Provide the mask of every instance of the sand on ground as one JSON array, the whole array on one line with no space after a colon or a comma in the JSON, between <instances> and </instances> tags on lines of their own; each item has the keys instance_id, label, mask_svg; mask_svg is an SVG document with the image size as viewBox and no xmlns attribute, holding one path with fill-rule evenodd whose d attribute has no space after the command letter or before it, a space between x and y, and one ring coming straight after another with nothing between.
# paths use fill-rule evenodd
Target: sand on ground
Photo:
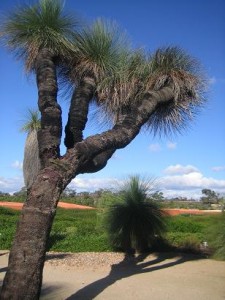
<instances>
[{"instance_id":1,"label":"sand on ground","mask_svg":"<svg viewBox=\"0 0 225 300\"><path fill-rule=\"evenodd\" d=\"M182 214L186 214L199 215L206 214L210 215L214 214L219 214L223 211L221 210L209 210L189 209L162 209L162 210L165 214L166 215L174 216ZM71 203L68 203L60 201L58 204L58 207L66 209L74 209L91 210L96 208L88 206L75 204ZM21 210L23 205L23 203L19 202L14 202L0 201L0 206L6 207L7 208L11 208L17 210Z\"/></svg>"},{"instance_id":2,"label":"sand on ground","mask_svg":"<svg viewBox=\"0 0 225 300\"><path fill-rule=\"evenodd\" d=\"M204 259L194 255L166 253L162 254L140 255L133 258L125 257L120 253L78 253L74 254L62 253L48 253L44 269L41 300L58 300L71 299L89 300L93 299L104 300L116 300L114 299L128 300L132 299L139 300L145 300L149 299L154 300L220 300L225 299L225 262L217 261L210 259ZM8 252L0 251L0 284L1 284L7 267L8 257Z\"/></svg>"}]
</instances>

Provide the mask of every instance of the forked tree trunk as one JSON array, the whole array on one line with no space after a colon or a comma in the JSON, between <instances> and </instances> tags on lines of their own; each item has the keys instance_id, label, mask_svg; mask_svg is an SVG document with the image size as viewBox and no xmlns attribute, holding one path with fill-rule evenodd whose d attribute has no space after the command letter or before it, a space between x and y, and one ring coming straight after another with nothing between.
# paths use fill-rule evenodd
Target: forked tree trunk
<instances>
[{"instance_id":1,"label":"forked tree trunk","mask_svg":"<svg viewBox=\"0 0 225 300\"><path fill-rule=\"evenodd\" d=\"M57 172L48 169L40 173L28 195L27 201L25 203L18 223L16 236L10 252L9 261L9 269L5 277L1 293L1 299L8 300L34 300L39 299L42 282L42 275L45 259L46 247L54 218L59 197L62 191L62 179Z\"/></svg>"},{"instance_id":2,"label":"forked tree trunk","mask_svg":"<svg viewBox=\"0 0 225 300\"><path fill-rule=\"evenodd\" d=\"M3 300L35 300L39 298L41 289L43 269L47 244L55 214L57 205L60 195L63 190L75 176L83 172L95 172L103 168L116 149L124 148L136 137L142 125L146 122L157 107L158 104L170 101L173 96L173 91L169 88L165 88L161 91L148 93L140 105L133 109L129 115L125 115L120 118L112 129L100 134L95 135L77 143L73 148L69 149L64 157L60 157L59 148L61 137L62 126L61 117L61 109L56 100L57 90L56 74L54 64L51 55L47 50L43 50L40 54L37 63L37 81L39 89L39 108L42 114L41 125L41 129L38 133L39 149L39 154L42 169L37 176L31 188L28 192L28 196L23 208L13 245L11 249L9 260L9 267L4 280L0 298ZM72 142L77 140L73 138Z\"/></svg>"},{"instance_id":3,"label":"forked tree trunk","mask_svg":"<svg viewBox=\"0 0 225 300\"><path fill-rule=\"evenodd\" d=\"M8 270L4 280L0 299L35 300L39 298L42 282L42 276L46 250L47 243L50 233L60 195L66 185L65 174L58 166L59 156L59 147L61 139L62 126L61 115L61 109L57 102L57 85L56 70L54 62L54 55L47 49L42 49L39 53L36 60L36 68L38 92L39 97L38 102L41 113L41 128L38 133L38 144L40 161L42 170L34 176L34 182L28 191L28 195L22 210L21 216L18 224L15 238L10 252ZM55 165L52 161L56 161Z\"/></svg>"}]
</instances>

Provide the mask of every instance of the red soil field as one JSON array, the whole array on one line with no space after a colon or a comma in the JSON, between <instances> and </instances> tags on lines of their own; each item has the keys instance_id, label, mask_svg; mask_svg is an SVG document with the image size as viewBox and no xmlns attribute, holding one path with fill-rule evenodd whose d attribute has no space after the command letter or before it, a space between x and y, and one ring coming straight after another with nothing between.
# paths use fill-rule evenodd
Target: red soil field
<instances>
[{"instance_id":1,"label":"red soil field","mask_svg":"<svg viewBox=\"0 0 225 300\"><path fill-rule=\"evenodd\" d=\"M191 209L162 209L165 214L167 215L174 216L182 214L190 214L195 215L210 214L214 214L221 213L221 210L207 210Z\"/></svg>"},{"instance_id":2,"label":"red soil field","mask_svg":"<svg viewBox=\"0 0 225 300\"><path fill-rule=\"evenodd\" d=\"M92 207L86 206L74 204L62 202L59 202L58 204L58 208L59 207L67 209L95 209ZM0 202L0 206L1 206L14 209L17 210L21 210L23 205L23 203L15 202Z\"/></svg>"},{"instance_id":3,"label":"red soil field","mask_svg":"<svg viewBox=\"0 0 225 300\"><path fill-rule=\"evenodd\" d=\"M208 210L188 209L162 209L166 216L167 215L174 216L182 214L202 215L203 214L214 214L221 213L221 210ZM85 209L89 210L91 209L95 209L95 208L87 206L69 203L62 202L58 202L58 207L68 209ZM15 202L0 202L0 206L1 206L14 209L17 210L21 210L22 208L23 203Z\"/></svg>"}]
</instances>

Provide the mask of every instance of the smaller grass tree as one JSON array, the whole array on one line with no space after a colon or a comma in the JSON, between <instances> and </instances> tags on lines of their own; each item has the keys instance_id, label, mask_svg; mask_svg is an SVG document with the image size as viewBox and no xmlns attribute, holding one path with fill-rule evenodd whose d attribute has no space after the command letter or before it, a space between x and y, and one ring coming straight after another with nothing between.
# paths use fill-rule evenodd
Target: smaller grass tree
<instances>
[{"instance_id":1,"label":"smaller grass tree","mask_svg":"<svg viewBox=\"0 0 225 300\"><path fill-rule=\"evenodd\" d=\"M24 124L20 131L22 131L27 133L27 135L24 152L23 169L24 182L27 189L29 189L31 186L37 174L40 169L40 162L39 155L38 140L37 136L38 132L41 126L39 111L30 109L28 111L27 119Z\"/></svg>"},{"instance_id":2,"label":"smaller grass tree","mask_svg":"<svg viewBox=\"0 0 225 300\"><path fill-rule=\"evenodd\" d=\"M113 247L122 249L125 253L132 254L136 252L142 253L147 252L157 239L161 238L166 228L162 213L157 204L147 199L147 192L150 187L150 183L145 181L141 181L139 176L131 176L120 191L121 196L120 201L112 206L109 210L106 218L107 224L107 228L110 240Z\"/></svg>"}]
</instances>

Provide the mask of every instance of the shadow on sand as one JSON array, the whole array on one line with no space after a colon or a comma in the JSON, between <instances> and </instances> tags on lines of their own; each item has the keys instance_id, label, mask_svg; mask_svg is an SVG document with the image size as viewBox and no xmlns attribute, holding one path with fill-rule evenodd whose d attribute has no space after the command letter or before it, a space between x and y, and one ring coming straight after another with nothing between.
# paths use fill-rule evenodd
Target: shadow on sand
<instances>
[{"instance_id":1,"label":"shadow on sand","mask_svg":"<svg viewBox=\"0 0 225 300\"><path fill-rule=\"evenodd\" d=\"M52 260L52 259L56 259L58 260L63 259L71 255L68 253L60 253L48 252L46 255L45 261Z\"/></svg>"},{"instance_id":2,"label":"shadow on sand","mask_svg":"<svg viewBox=\"0 0 225 300\"><path fill-rule=\"evenodd\" d=\"M174 266L188 261L195 260L202 258L202 257L194 255L171 253L159 253L157 257L150 261L144 261L148 256L150 254L141 254L136 257L127 255L125 255L124 259L120 263L112 265L110 273L105 277L94 282L84 287L67 298L65 300L76 300L80 299L84 300L91 300L93 299L102 292L108 287L113 284L117 281L134 275L139 274L151 272ZM167 259L175 259L175 261L166 262ZM165 262L162 264L160 263Z\"/></svg>"},{"instance_id":3,"label":"shadow on sand","mask_svg":"<svg viewBox=\"0 0 225 300\"><path fill-rule=\"evenodd\" d=\"M63 298L65 287L65 285L61 285L57 283L58 284L48 285L43 285L41 290L40 299L41 300L48 300L65 299Z\"/></svg>"}]
</instances>

